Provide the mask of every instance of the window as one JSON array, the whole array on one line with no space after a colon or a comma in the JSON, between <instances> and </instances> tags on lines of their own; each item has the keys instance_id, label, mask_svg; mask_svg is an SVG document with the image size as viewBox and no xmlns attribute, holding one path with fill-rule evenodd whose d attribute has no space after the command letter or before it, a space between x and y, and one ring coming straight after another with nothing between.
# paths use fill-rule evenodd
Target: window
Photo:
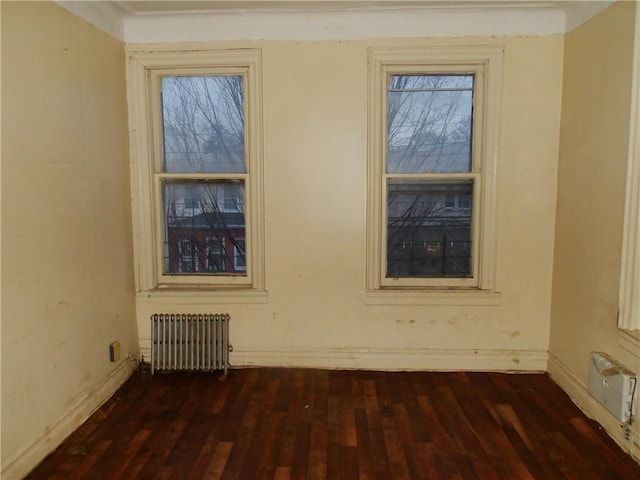
<instances>
[{"instance_id":1,"label":"window","mask_svg":"<svg viewBox=\"0 0 640 480\"><path fill-rule=\"evenodd\" d=\"M134 181L139 192L134 203L134 219L138 232L136 246L141 290L181 286L263 288L263 248L261 136L260 52L256 50L207 50L183 52L159 51L132 52L129 63L134 150Z\"/></svg>"},{"instance_id":2,"label":"window","mask_svg":"<svg viewBox=\"0 0 640 480\"><path fill-rule=\"evenodd\" d=\"M210 272L221 272L226 270L225 265L226 256L223 241L219 238L208 237L206 240L206 269Z\"/></svg>"},{"instance_id":3,"label":"window","mask_svg":"<svg viewBox=\"0 0 640 480\"><path fill-rule=\"evenodd\" d=\"M223 204L225 212L243 212L243 200L242 189L237 185L231 186L223 190L223 195L221 203Z\"/></svg>"},{"instance_id":4,"label":"window","mask_svg":"<svg viewBox=\"0 0 640 480\"><path fill-rule=\"evenodd\" d=\"M198 272L198 245L196 240L184 239L186 240L179 240L177 252L172 257L176 264L173 268L175 271L182 272Z\"/></svg>"},{"instance_id":5,"label":"window","mask_svg":"<svg viewBox=\"0 0 640 480\"><path fill-rule=\"evenodd\" d=\"M470 191L466 191L455 188L450 188L446 191L444 200L445 202L445 208L458 209L470 209L472 196Z\"/></svg>"},{"instance_id":6,"label":"window","mask_svg":"<svg viewBox=\"0 0 640 480\"><path fill-rule=\"evenodd\" d=\"M401 49L370 49L369 78L369 175L367 285L369 291L430 289L494 290L495 259L497 142L501 47L456 47Z\"/></svg>"},{"instance_id":7,"label":"window","mask_svg":"<svg viewBox=\"0 0 640 480\"><path fill-rule=\"evenodd\" d=\"M244 239L237 239L234 243L234 269L237 271L242 271L246 270L245 241Z\"/></svg>"},{"instance_id":8,"label":"window","mask_svg":"<svg viewBox=\"0 0 640 480\"><path fill-rule=\"evenodd\" d=\"M184 201L184 209L194 210L199 208L199 202L197 198L185 198Z\"/></svg>"}]
</instances>

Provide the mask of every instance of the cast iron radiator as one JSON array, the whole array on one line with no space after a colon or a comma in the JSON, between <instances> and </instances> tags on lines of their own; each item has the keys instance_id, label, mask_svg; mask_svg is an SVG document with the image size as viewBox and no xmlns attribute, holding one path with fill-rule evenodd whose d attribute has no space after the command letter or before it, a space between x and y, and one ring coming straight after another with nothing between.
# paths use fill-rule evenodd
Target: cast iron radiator
<instances>
[{"instance_id":1,"label":"cast iron radiator","mask_svg":"<svg viewBox=\"0 0 640 480\"><path fill-rule=\"evenodd\" d=\"M204 371L223 370L226 376L229 366L229 328L230 314L152 314L151 319L152 328L151 343L151 373L158 371Z\"/></svg>"}]
</instances>

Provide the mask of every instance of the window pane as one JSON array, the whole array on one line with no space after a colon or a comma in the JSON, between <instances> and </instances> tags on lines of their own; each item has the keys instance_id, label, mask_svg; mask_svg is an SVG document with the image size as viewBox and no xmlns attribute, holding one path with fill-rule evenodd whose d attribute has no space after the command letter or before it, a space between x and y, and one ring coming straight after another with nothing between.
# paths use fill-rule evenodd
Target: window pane
<instances>
[{"instance_id":1,"label":"window pane","mask_svg":"<svg viewBox=\"0 0 640 480\"><path fill-rule=\"evenodd\" d=\"M471 275L472 237L472 209L473 181L410 181L394 179L388 181L387 236L387 277L467 277Z\"/></svg>"},{"instance_id":2,"label":"window pane","mask_svg":"<svg viewBox=\"0 0 640 480\"><path fill-rule=\"evenodd\" d=\"M388 82L387 141L387 173L443 173L466 172L471 170L472 107L474 75L391 75Z\"/></svg>"},{"instance_id":3,"label":"window pane","mask_svg":"<svg viewBox=\"0 0 640 480\"><path fill-rule=\"evenodd\" d=\"M164 273L173 274L187 273L220 274L237 274L246 275L245 240L246 233L244 205L244 181L222 181L194 182L167 182L163 183L164 231Z\"/></svg>"},{"instance_id":4,"label":"window pane","mask_svg":"<svg viewBox=\"0 0 640 480\"><path fill-rule=\"evenodd\" d=\"M246 173L244 134L244 100L242 76L176 76L162 78L162 100L164 147L164 171L168 173Z\"/></svg>"}]
</instances>

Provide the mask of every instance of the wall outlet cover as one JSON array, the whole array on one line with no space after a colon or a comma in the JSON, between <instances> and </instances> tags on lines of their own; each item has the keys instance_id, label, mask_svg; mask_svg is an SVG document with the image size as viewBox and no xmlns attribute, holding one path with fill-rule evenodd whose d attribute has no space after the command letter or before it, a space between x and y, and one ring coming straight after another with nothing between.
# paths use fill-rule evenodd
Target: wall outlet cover
<instances>
[{"instance_id":1,"label":"wall outlet cover","mask_svg":"<svg viewBox=\"0 0 640 480\"><path fill-rule=\"evenodd\" d=\"M110 360L111 362L115 362L119 360L121 354L120 349L120 345L119 341L113 341L109 346L109 352Z\"/></svg>"}]
</instances>

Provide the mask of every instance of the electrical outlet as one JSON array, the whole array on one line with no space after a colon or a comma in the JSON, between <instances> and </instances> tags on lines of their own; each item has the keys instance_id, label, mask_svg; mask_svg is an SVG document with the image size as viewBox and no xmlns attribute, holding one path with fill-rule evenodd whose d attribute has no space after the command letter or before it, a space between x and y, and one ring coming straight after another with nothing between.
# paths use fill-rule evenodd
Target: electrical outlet
<instances>
[{"instance_id":1,"label":"electrical outlet","mask_svg":"<svg viewBox=\"0 0 640 480\"><path fill-rule=\"evenodd\" d=\"M113 341L109 346L109 350L110 360L111 362L115 362L119 360L120 358L120 345L119 341Z\"/></svg>"}]
</instances>

